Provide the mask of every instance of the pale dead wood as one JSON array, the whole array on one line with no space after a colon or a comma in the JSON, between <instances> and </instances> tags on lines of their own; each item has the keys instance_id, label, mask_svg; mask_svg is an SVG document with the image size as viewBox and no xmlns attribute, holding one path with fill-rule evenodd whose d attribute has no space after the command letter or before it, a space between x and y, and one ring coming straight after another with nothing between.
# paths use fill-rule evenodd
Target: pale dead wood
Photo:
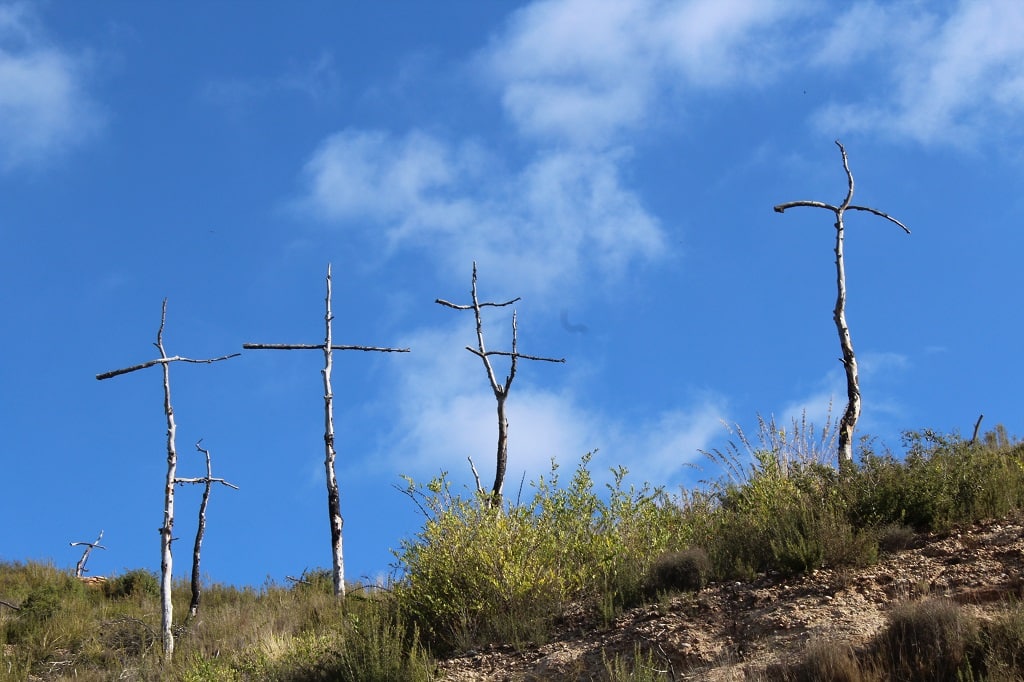
<instances>
[{"instance_id":1,"label":"pale dead wood","mask_svg":"<svg viewBox=\"0 0 1024 682\"><path fill-rule=\"evenodd\" d=\"M901 227L908 235L911 231L901 222L885 212L869 207L852 205L855 184L845 147L837 140L836 144L841 152L842 162L848 185L847 193L841 204L837 206L817 201L796 201L775 205L774 210L779 213L794 207L807 207L827 209L835 214L836 240L834 250L836 261L837 297L833 317L840 341L842 356L847 382L847 407L840 421L838 444L840 468L852 464L853 433L861 412L861 396L857 363L845 314L846 298L847 300L844 249L845 234L844 215L847 210L865 211L886 219Z\"/></svg>"},{"instance_id":2,"label":"pale dead wood","mask_svg":"<svg viewBox=\"0 0 1024 682\"><path fill-rule=\"evenodd\" d=\"M81 578L84 574L86 570L85 566L92 549L96 548L106 550L107 548L99 544L102 539L104 531L102 529L94 543L80 542L69 542L70 546L84 546L86 547L81 558L76 565L75 577Z\"/></svg>"},{"instance_id":3,"label":"pale dead wood","mask_svg":"<svg viewBox=\"0 0 1024 682\"><path fill-rule=\"evenodd\" d=\"M166 439L167 461L167 470L164 487L164 509L163 524L158 530L161 537L161 627L164 658L168 662L172 659L174 650L173 609L171 596L173 559L172 552L174 513L174 493L177 480L176 473L177 460L175 439L176 435L176 426L171 400L169 367L172 362L207 364L223 361L241 355L236 353L208 359L192 359L179 356L168 356L163 345L163 337L166 321L167 301L166 297L162 304L161 319L155 344L160 357L154 360L96 375L98 381L158 365L162 367L164 395L164 409L167 425Z\"/></svg>"},{"instance_id":4,"label":"pale dead wood","mask_svg":"<svg viewBox=\"0 0 1024 682\"><path fill-rule=\"evenodd\" d=\"M480 477L471 456L467 456L471 471L473 475L475 482L476 488L478 492L483 492L483 488L482 486Z\"/></svg>"},{"instance_id":5,"label":"pale dead wood","mask_svg":"<svg viewBox=\"0 0 1024 682\"><path fill-rule=\"evenodd\" d=\"M195 445L196 449L205 455L207 475L201 478L176 478L176 484L204 484L204 491L199 509L197 530L193 550L193 559L191 577L191 597L187 621L193 621L197 615L201 594L200 567L202 542L204 537L206 524L206 513L213 483L219 483L238 491L239 487L221 478L212 477L212 465L210 451L201 447L202 438Z\"/></svg>"},{"instance_id":6,"label":"pale dead wood","mask_svg":"<svg viewBox=\"0 0 1024 682\"><path fill-rule=\"evenodd\" d=\"M265 344L245 343L242 348L251 350L260 349L285 350L323 350L325 344ZM380 347L357 345L331 345L330 350L349 350L381 352L410 352L410 348L396 348Z\"/></svg>"},{"instance_id":7,"label":"pale dead wood","mask_svg":"<svg viewBox=\"0 0 1024 682\"><path fill-rule=\"evenodd\" d=\"M102 380L107 379L160 364L166 364L172 362L183 362L197 364L207 364L224 360L239 356L241 353L234 353L220 357L207 359L195 359L179 356L160 358L136 365L95 375L97 380Z\"/></svg>"},{"instance_id":8,"label":"pale dead wood","mask_svg":"<svg viewBox=\"0 0 1024 682\"><path fill-rule=\"evenodd\" d=\"M497 404L498 436L495 479L490 494L492 505L501 508L502 492L507 465L508 420L506 416L505 403L517 370L517 362L519 358L556 363L565 363L565 358L549 358L518 353L517 344L517 312L513 309L512 324L512 352L500 351L488 351L485 346L482 324L482 316L481 309L485 307L505 307L522 299L518 297L504 302L481 302L478 297L477 280L477 266L475 260L472 267L471 296L472 304L456 304L440 298L434 299L436 303L457 310L472 310L475 316L477 347L466 346L466 349L481 359ZM510 357L510 370L503 383L499 382L490 360L491 355ZM487 494L481 485L475 468L470 460L479 494Z\"/></svg>"},{"instance_id":9,"label":"pale dead wood","mask_svg":"<svg viewBox=\"0 0 1024 682\"><path fill-rule=\"evenodd\" d=\"M331 382L331 377L333 366L333 350L354 350L372 352L410 352L410 348L398 348L350 345L334 345L332 338L332 322L334 318L331 309L331 267L329 263L326 278L325 316L325 341L321 344L270 344L248 343L243 344L243 349L252 350L321 350L324 355L324 368L321 372L323 378L325 410L325 462L326 482L328 498L328 508L332 548L332 570L334 594L341 599L345 597L343 548L342 537L344 520L340 511L340 495L335 470L336 453L333 420L333 392Z\"/></svg>"}]
</instances>

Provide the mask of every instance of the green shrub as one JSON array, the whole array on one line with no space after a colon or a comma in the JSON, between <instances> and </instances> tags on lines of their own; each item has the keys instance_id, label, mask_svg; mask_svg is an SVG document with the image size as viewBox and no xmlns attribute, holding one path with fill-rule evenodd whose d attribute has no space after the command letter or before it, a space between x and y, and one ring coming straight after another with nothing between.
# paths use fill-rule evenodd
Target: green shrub
<instances>
[{"instance_id":1,"label":"green shrub","mask_svg":"<svg viewBox=\"0 0 1024 682\"><path fill-rule=\"evenodd\" d=\"M989 438L986 442L970 443L955 435L943 435L931 430L904 432L905 458L901 462L891 454L877 455L869 450L862 452L860 466L844 480L851 521L860 526L908 525L918 530L942 530L984 518L1000 517L1024 505L1024 446L1006 444L1006 438Z\"/></svg>"},{"instance_id":2,"label":"green shrub","mask_svg":"<svg viewBox=\"0 0 1024 682\"><path fill-rule=\"evenodd\" d=\"M386 602L371 602L369 607L350 614L344 633L343 647L336 652L328 669L330 679L345 682L424 682L433 679L433 664L420 644L418 628L408 626L399 613Z\"/></svg>"},{"instance_id":3,"label":"green shrub","mask_svg":"<svg viewBox=\"0 0 1024 682\"><path fill-rule=\"evenodd\" d=\"M658 682L667 678L671 669L663 665L661 661L656 658L653 651L643 652L639 644L635 644L631 655L625 656L618 654L610 658L602 650L602 661L604 665L604 674L601 678L603 682Z\"/></svg>"},{"instance_id":4,"label":"green shrub","mask_svg":"<svg viewBox=\"0 0 1024 682\"><path fill-rule=\"evenodd\" d=\"M304 591L318 592L333 596L334 591L333 574L332 569L322 567L313 569L304 569L293 589Z\"/></svg>"},{"instance_id":5,"label":"green shrub","mask_svg":"<svg viewBox=\"0 0 1024 682\"><path fill-rule=\"evenodd\" d=\"M898 523L891 523L884 526L878 530L878 541L879 549L889 552L901 551L910 547L917 541L917 535L911 527Z\"/></svg>"},{"instance_id":6,"label":"green shrub","mask_svg":"<svg viewBox=\"0 0 1024 682\"><path fill-rule=\"evenodd\" d=\"M648 572L647 585L649 594L654 594L672 591L698 591L706 585L712 567L706 551L701 548L689 548L681 551L663 553L656 558Z\"/></svg>"},{"instance_id":7,"label":"green shrub","mask_svg":"<svg viewBox=\"0 0 1024 682\"><path fill-rule=\"evenodd\" d=\"M107 581L104 586L105 595L113 599L130 598L142 599L147 597L158 598L161 590L159 577L154 573L144 569L134 569Z\"/></svg>"},{"instance_id":8,"label":"green shrub","mask_svg":"<svg viewBox=\"0 0 1024 682\"><path fill-rule=\"evenodd\" d=\"M518 645L544 641L569 602L577 602L606 616L642 599L647 571L654 557L670 545L687 545L686 526L680 522L680 509L659 489L625 487L626 469L616 469L605 500L598 495L587 467L592 456L584 456L567 487L559 487L557 466L553 461L550 477L531 484L536 492L526 504L494 508L488 496L471 493L465 497L455 496L444 476L420 487L409 481L407 492L425 515L424 527L416 537L403 543L398 559L405 574L397 589L398 598L412 621L418 624L432 645L441 650L466 649L495 641Z\"/></svg>"},{"instance_id":9,"label":"green shrub","mask_svg":"<svg viewBox=\"0 0 1024 682\"><path fill-rule=\"evenodd\" d=\"M852 527L845 517L845 506L836 484L834 471L820 465L790 462L784 470L775 452L755 452L756 462L748 470L744 481L719 487L720 507L714 539L709 547L717 574L722 577L746 579L756 573L771 570L787 575L809 571L824 565L862 565L873 561L876 548L872 538Z\"/></svg>"},{"instance_id":10,"label":"green shrub","mask_svg":"<svg viewBox=\"0 0 1024 682\"><path fill-rule=\"evenodd\" d=\"M9 644L21 644L27 642L34 634L48 625L50 621L60 614L64 609L64 588L56 585L43 585L32 590L21 605L14 620L7 626L6 639Z\"/></svg>"},{"instance_id":11,"label":"green shrub","mask_svg":"<svg viewBox=\"0 0 1024 682\"><path fill-rule=\"evenodd\" d=\"M985 670L987 679L993 682L1008 682L1024 678L1024 605L1014 602L1003 612L998 615L984 626L983 636L985 645Z\"/></svg>"}]
</instances>

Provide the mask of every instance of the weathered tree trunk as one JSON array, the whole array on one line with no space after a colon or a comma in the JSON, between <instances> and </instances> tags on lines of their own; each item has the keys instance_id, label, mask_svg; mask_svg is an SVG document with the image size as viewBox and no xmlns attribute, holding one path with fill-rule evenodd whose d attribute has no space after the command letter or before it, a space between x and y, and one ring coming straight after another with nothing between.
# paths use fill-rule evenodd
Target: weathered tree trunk
<instances>
[{"instance_id":1,"label":"weathered tree trunk","mask_svg":"<svg viewBox=\"0 0 1024 682\"><path fill-rule=\"evenodd\" d=\"M852 447L854 431L861 412L861 398L858 368L851 337L845 315L846 293L844 247L844 225L841 210L836 225L836 241L835 248L837 275L837 300L833 313L842 351L842 361L846 377L848 402L840 422L838 443L840 466L850 465L853 461ZM850 194L852 196L852 176Z\"/></svg>"},{"instance_id":2,"label":"weathered tree trunk","mask_svg":"<svg viewBox=\"0 0 1024 682\"><path fill-rule=\"evenodd\" d=\"M205 486L199 510L197 530L193 550L193 556L191 576L191 597L188 617L190 621L195 619L197 615L201 597L201 550L206 524L206 512L211 490L211 485L209 481Z\"/></svg>"},{"instance_id":3,"label":"weathered tree trunk","mask_svg":"<svg viewBox=\"0 0 1024 682\"><path fill-rule=\"evenodd\" d=\"M161 543L161 627L164 657L168 661L173 657L174 641L172 629L173 614L172 595L172 569L173 565L172 550L174 515L174 498L177 462L175 445L176 427L170 393L169 362L163 362L164 406L167 424L167 472L165 480L164 501L164 522L160 529ZM162 360L167 358L162 342L162 335L166 312L166 298L163 307L162 319L157 344Z\"/></svg>"},{"instance_id":4,"label":"weathered tree trunk","mask_svg":"<svg viewBox=\"0 0 1024 682\"><path fill-rule=\"evenodd\" d=\"M503 482L506 474L508 445L508 422L505 412L505 402L508 394L503 392L497 396L498 441L497 445L496 468L495 478L491 493L494 503L500 506L503 493Z\"/></svg>"},{"instance_id":5,"label":"weathered tree trunk","mask_svg":"<svg viewBox=\"0 0 1024 682\"><path fill-rule=\"evenodd\" d=\"M327 277L327 294L325 300L325 322L326 334L324 346L325 365L322 371L324 387L325 415L325 468L329 522L331 533L332 561L332 577L334 594L339 597L345 597L343 545L343 519L340 508L340 494L335 471L336 452L333 419L333 394L331 382L332 360L331 274L329 265Z\"/></svg>"}]
</instances>

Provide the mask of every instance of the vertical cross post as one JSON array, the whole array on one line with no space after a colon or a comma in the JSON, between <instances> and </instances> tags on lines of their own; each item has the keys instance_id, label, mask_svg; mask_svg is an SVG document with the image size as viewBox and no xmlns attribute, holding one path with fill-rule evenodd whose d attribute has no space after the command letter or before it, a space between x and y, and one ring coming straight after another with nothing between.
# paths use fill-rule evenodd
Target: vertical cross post
<instances>
[{"instance_id":1,"label":"vertical cross post","mask_svg":"<svg viewBox=\"0 0 1024 682\"><path fill-rule=\"evenodd\" d=\"M400 349L396 348L349 345L337 345L333 344L332 329L333 314L331 308L332 291L331 286L331 266L328 264L326 282L325 313L325 341L321 344L265 344L249 343L243 344L243 348L249 350L321 350L324 355L324 368L321 372L323 378L325 411L325 468L332 549L332 575L334 595L339 598L345 597L342 531L344 522L340 509L340 496L335 469L336 452L333 419L333 392L331 382L331 376L333 365L333 350L355 350L375 352L409 352L408 348Z\"/></svg>"}]
</instances>

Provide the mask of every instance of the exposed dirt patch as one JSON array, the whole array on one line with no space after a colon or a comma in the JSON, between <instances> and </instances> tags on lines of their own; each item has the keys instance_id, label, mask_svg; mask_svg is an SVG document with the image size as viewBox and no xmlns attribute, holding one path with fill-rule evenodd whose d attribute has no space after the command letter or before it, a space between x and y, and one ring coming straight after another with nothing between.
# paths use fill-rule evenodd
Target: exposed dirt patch
<instances>
[{"instance_id":1,"label":"exposed dirt patch","mask_svg":"<svg viewBox=\"0 0 1024 682\"><path fill-rule=\"evenodd\" d=\"M1021 578L1024 565L1024 517L1017 515L1003 520L981 523L954 532L916 537L911 548L883 555L877 564L866 569L819 570L809 575L786 579L767 574L749 582L715 583L695 594L686 594L626 612L609 627L570 625L551 643L518 651L508 647L496 647L443 661L440 665L442 679L458 682L568 680L591 681L604 670L603 658L632 652L637 645L655 652L663 668L671 667L677 680L742 680L749 676L762 679L773 664L798 660L808 642L815 640L847 643L855 649L864 645L885 625L887 612L900 601L928 596L945 596L984 616L1002 607L1007 600L1024 595Z\"/></svg>"}]
</instances>

